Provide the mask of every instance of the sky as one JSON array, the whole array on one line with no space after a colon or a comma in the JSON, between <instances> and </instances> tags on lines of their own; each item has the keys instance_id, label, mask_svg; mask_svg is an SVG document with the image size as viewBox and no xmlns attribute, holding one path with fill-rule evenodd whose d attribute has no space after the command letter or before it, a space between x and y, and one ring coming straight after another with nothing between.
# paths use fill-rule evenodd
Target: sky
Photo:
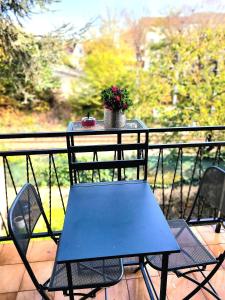
<instances>
[{"instance_id":1,"label":"sky","mask_svg":"<svg viewBox=\"0 0 225 300\"><path fill-rule=\"evenodd\" d=\"M118 15L123 11L125 11L134 17L151 16L163 16L168 15L169 12L173 11L182 10L182 12L190 12L190 8L194 11L219 11L217 12L225 11L225 0L150 0L61 0L61 1L52 5L48 6L48 11L42 12L35 12L30 18L23 22L25 29L35 34L43 34L55 29L66 23L70 23L77 29L81 28L88 22L100 16L106 16L108 12L112 15Z\"/></svg>"}]
</instances>

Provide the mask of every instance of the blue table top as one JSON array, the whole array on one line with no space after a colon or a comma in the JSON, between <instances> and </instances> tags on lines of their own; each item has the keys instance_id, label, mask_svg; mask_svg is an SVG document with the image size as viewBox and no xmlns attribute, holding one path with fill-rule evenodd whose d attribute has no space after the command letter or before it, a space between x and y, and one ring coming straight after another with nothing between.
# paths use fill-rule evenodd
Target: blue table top
<instances>
[{"instance_id":1,"label":"blue table top","mask_svg":"<svg viewBox=\"0 0 225 300\"><path fill-rule=\"evenodd\" d=\"M125 257L152 254L179 252L180 248L171 232L166 220L147 182L145 181L121 181L119 182L83 184L77 184L71 187L68 202L63 231L61 236L56 259L58 263L73 261L91 260L97 258L102 258Z\"/></svg>"}]
</instances>

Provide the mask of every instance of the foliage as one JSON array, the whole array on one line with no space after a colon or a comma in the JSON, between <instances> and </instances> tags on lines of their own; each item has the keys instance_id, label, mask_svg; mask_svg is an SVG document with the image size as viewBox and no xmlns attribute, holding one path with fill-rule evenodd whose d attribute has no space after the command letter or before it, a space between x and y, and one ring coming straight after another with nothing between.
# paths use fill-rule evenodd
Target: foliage
<instances>
[{"instance_id":1,"label":"foliage","mask_svg":"<svg viewBox=\"0 0 225 300\"><path fill-rule=\"evenodd\" d=\"M224 24L200 24L200 22L185 23L177 16L172 16L171 22L160 22L147 26L144 22L128 23L128 28L121 28L116 21L111 22L104 21L98 33L90 35L82 44L85 55L80 57L79 63L73 64L73 59L63 51L68 46L63 36L55 33L44 37L35 37L24 33L22 29L12 21L29 15L31 10L36 4L42 6L51 2L46 0L35 1L27 0L22 2L21 6L16 6L20 1L0 1L1 6L0 11L0 60L0 94L12 98L16 98L19 103L24 103L32 108L43 110L48 105L52 104L54 100L52 92L59 84L52 74L52 64L56 64L62 57L65 64L77 69L75 78L72 84L72 91L68 102L77 118L89 112L93 114L98 118L102 118L103 114L101 92L112 85L125 87L129 91L134 109L127 112L127 118L139 118L146 122L148 126L182 126L223 124L225 120L223 110L225 99L225 63L224 59L225 37ZM153 33L159 36L158 40L147 40L147 33ZM12 18L13 14L17 18Z\"/></svg>"},{"instance_id":2,"label":"foliage","mask_svg":"<svg viewBox=\"0 0 225 300\"><path fill-rule=\"evenodd\" d=\"M69 99L72 105L74 112L78 115L83 115L89 111L95 114L96 117L102 117L103 112L101 96L101 91L107 87L111 86L112 82L117 86L125 86L129 91L133 90L133 86L135 81L135 71L134 67L135 63L134 52L123 40L114 41L113 32L111 35L103 34L100 37L96 37L88 41L84 44L85 54L80 63L83 69L83 72L80 77L73 81L72 89L72 93Z\"/></svg>"},{"instance_id":3,"label":"foliage","mask_svg":"<svg viewBox=\"0 0 225 300\"><path fill-rule=\"evenodd\" d=\"M112 86L108 88L103 90L101 93L101 99L103 100L105 108L115 111L117 111L122 110L122 111L126 110L132 105L132 101L129 96L128 90L124 88L120 88L116 86Z\"/></svg>"},{"instance_id":4,"label":"foliage","mask_svg":"<svg viewBox=\"0 0 225 300\"><path fill-rule=\"evenodd\" d=\"M40 99L44 99L49 102L49 98L46 97L47 95L52 96L48 92L58 86L58 82L53 75L50 63L56 62L58 58L55 49L55 57L53 57L54 47L51 48L51 53L49 50L50 39L46 37L44 38L36 38L30 35L24 36L22 32L17 31L17 45L21 52L21 56L3 57L0 61L0 67L1 71L0 76L0 93L7 96L13 97L27 105L28 104L34 106Z\"/></svg>"},{"instance_id":5,"label":"foliage","mask_svg":"<svg viewBox=\"0 0 225 300\"><path fill-rule=\"evenodd\" d=\"M224 66L224 46L225 40L224 29L219 27L213 28L194 28L172 35L166 36L163 43L160 42L158 49L155 45L151 46L149 51L151 64L149 70L153 78L149 86L152 92L151 97L158 114L156 121L162 125L170 126L207 125L223 124L225 120L224 114L221 113L225 103L224 92L225 75Z\"/></svg>"},{"instance_id":6,"label":"foliage","mask_svg":"<svg viewBox=\"0 0 225 300\"><path fill-rule=\"evenodd\" d=\"M26 0L22 1L18 0L0 0L0 55L3 51L4 56L10 58L18 56L22 56L25 60L24 52L23 54L24 47L20 48L17 42L18 36L22 34L25 38L26 34L22 30L18 30L18 28L22 29L21 25L21 21L25 18L30 16L34 8L38 7L42 9L48 4L56 1L54 0Z\"/></svg>"},{"instance_id":7,"label":"foliage","mask_svg":"<svg viewBox=\"0 0 225 300\"><path fill-rule=\"evenodd\" d=\"M27 17L31 14L32 10L35 6L39 6L40 8L44 8L46 4L50 4L56 1L54 0L22 0L24 1L18 0L0 0L0 11L1 15L7 19L11 19L12 15L14 15L17 19L18 20L21 18Z\"/></svg>"},{"instance_id":8,"label":"foliage","mask_svg":"<svg viewBox=\"0 0 225 300\"><path fill-rule=\"evenodd\" d=\"M54 1L48 0L39 0L33 1L29 0L23 1L0 1L0 87L0 94L14 98L21 102L27 106L36 108L40 106L40 99L44 100L51 105L52 95L50 91L58 86L58 81L53 75L51 65L59 60L60 56L60 47L61 41L51 34L41 37L36 37L25 32L21 26L21 20L25 17L29 17L32 12L32 9L38 6L41 8ZM42 110L46 105L41 104Z\"/></svg>"},{"instance_id":9,"label":"foliage","mask_svg":"<svg viewBox=\"0 0 225 300\"><path fill-rule=\"evenodd\" d=\"M125 31L118 28L108 34L105 27L98 37L94 36L85 43L85 54L81 62L83 73L73 82L73 91L70 98L75 114L81 115L88 111L94 113L96 117L102 117L102 106L99 95L100 91L110 86L112 82L118 86L126 86L130 92L134 107L129 113L128 117L140 118L146 122L148 126L177 126L208 125L223 124L225 120L223 109L225 100L224 93L225 74L224 49L225 44L224 25L211 26L206 23L204 25L200 24L182 26L182 22L178 20L179 28L166 28L167 24L156 25L148 28L149 32L157 32L160 38L156 41L152 40L148 42L144 41L140 27L138 31L141 42L137 42L137 30L133 32L131 27L129 37L133 34L133 44L129 41Z\"/></svg>"}]
</instances>

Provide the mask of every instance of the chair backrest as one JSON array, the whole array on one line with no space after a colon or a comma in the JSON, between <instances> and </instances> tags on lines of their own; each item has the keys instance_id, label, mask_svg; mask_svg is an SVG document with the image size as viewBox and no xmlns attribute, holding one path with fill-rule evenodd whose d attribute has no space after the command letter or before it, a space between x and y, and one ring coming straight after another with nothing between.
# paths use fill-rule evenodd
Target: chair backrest
<instances>
[{"instance_id":1,"label":"chair backrest","mask_svg":"<svg viewBox=\"0 0 225 300\"><path fill-rule=\"evenodd\" d=\"M35 277L27 259L26 256L29 243L36 225L41 215L43 216L48 231L51 235L52 232L48 222L42 206L41 201L35 189L30 183L25 184L17 195L9 210L8 217L8 225L10 234L24 264L37 288L38 283Z\"/></svg>"},{"instance_id":2,"label":"chair backrest","mask_svg":"<svg viewBox=\"0 0 225 300\"><path fill-rule=\"evenodd\" d=\"M189 215L188 220L190 220L194 215L199 219L206 216L209 217L213 217L215 220L221 218L225 217L225 170L215 166L207 168L201 180L199 188L192 208Z\"/></svg>"},{"instance_id":3,"label":"chair backrest","mask_svg":"<svg viewBox=\"0 0 225 300\"><path fill-rule=\"evenodd\" d=\"M98 181L105 181L138 179L147 180L148 150L148 131L147 127L142 129L136 129L130 130L122 129L118 130L114 129L110 130L97 131L67 132L67 144L70 181L71 185L79 182ZM127 178L125 171L128 168L132 169L135 174L135 178ZM81 137L85 140L85 144L80 145L74 140L78 138L81 139ZM104 171L109 170L110 174L108 176L109 180L104 178ZM102 144L94 144L92 143L97 140L101 140ZM85 161L77 157L81 155L85 158ZM89 172L89 177L87 176L87 172ZM92 142L89 143L90 139Z\"/></svg>"}]
</instances>

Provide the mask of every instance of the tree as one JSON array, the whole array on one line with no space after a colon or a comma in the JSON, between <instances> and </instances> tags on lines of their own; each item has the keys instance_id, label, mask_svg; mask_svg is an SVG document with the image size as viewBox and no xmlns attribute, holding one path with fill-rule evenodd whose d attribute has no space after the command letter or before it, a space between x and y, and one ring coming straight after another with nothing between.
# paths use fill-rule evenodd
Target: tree
<instances>
[{"instance_id":1,"label":"tree","mask_svg":"<svg viewBox=\"0 0 225 300\"><path fill-rule=\"evenodd\" d=\"M31 104L35 98L48 98L45 100L49 100L49 95L51 96L48 91L57 86L57 81L53 76L50 66L51 63L55 63L59 57L62 49L62 43L57 36L51 34L41 37L36 37L23 31L21 23L24 18L30 16L35 7L43 8L48 4L52 3L54 0L27 0L23 1L15 0L14 1L8 0L4 1L0 0L0 84L0 93L17 99L25 104Z\"/></svg>"},{"instance_id":2,"label":"tree","mask_svg":"<svg viewBox=\"0 0 225 300\"><path fill-rule=\"evenodd\" d=\"M150 57L151 55L151 63L150 70L158 84L152 87L153 96L158 102L157 109L159 113L158 123L168 126L180 125L184 126L193 125L204 125L223 124L225 120L222 108L225 104L224 89L225 72L224 71L224 47L225 39L223 26L215 27L186 27L185 30L175 35L168 35L159 43L151 46ZM177 95L177 101L173 104L173 97L175 91ZM160 89L163 80L164 90ZM153 93L157 90L161 92L155 94Z\"/></svg>"},{"instance_id":3,"label":"tree","mask_svg":"<svg viewBox=\"0 0 225 300\"><path fill-rule=\"evenodd\" d=\"M117 32L110 32L104 31L102 35L86 42L84 46L86 54L81 62L83 67L83 75L73 83L73 92L70 98L73 107L77 114L81 115L89 111L94 112L96 116L102 117L103 109L103 103L101 103L100 95L102 90L112 85L116 85L126 87L130 90L134 89L135 76L134 67L136 62L135 59L135 55L133 51L121 38Z\"/></svg>"},{"instance_id":4,"label":"tree","mask_svg":"<svg viewBox=\"0 0 225 300\"><path fill-rule=\"evenodd\" d=\"M16 43L19 34L22 34L22 23L23 18L27 18L31 15L34 8L38 7L42 9L48 4L55 2L57 0L26 0L22 1L18 0L0 0L0 46L2 50L6 56L15 55L21 54L19 50L17 50ZM20 29L18 32L18 27Z\"/></svg>"},{"instance_id":5,"label":"tree","mask_svg":"<svg viewBox=\"0 0 225 300\"><path fill-rule=\"evenodd\" d=\"M85 42L86 53L83 59L83 72L80 77L75 80L73 87L74 89L70 99L77 115L83 115L85 111L92 111L97 116L102 117L102 104L100 100L100 91L108 86L116 84L128 87L134 104L128 113L128 117L137 117L142 119L150 126L183 126L223 124L225 120L223 109L225 102L224 88L225 74L224 49L225 43L224 26L223 22L207 23L208 14L199 16L182 17L174 16L169 19L158 18L149 20L149 30L159 35L158 41L144 39L143 32L136 27L138 23L130 23L131 29L112 27L108 30L103 30L100 34ZM137 64L136 53L144 42L145 52L141 60L149 62L149 67ZM129 40L127 32L131 32Z\"/></svg>"}]
</instances>

